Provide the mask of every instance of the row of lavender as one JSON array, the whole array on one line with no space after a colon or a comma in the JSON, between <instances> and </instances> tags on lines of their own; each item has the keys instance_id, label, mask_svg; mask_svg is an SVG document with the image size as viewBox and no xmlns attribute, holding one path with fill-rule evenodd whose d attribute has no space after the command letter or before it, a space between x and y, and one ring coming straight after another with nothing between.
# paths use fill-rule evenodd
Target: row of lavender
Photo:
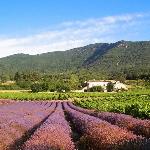
<instances>
[{"instance_id":1,"label":"row of lavender","mask_svg":"<svg viewBox=\"0 0 150 150\"><path fill-rule=\"evenodd\" d=\"M63 104L65 110L68 114L76 129L81 135L80 139L78 141L78 147L81 149L89 149L110 150L108 149L115 150L119 150L123 149L128 150L148 150L150 145L149 140L140 136L138 136L129 131L125 129L119 128L119 127L115 125L111 125L111 124L96 117L91 116L83 113L84 112L79 112L83 109L70 104L70 106L65 102ZM25 143L24 148L26 150L31 149L29 150L34 150L38 149L42 150L55 149L63 149L70 150L75 149L75 147L72 141L71 136L71 130L66 120L60 103L58 103L58 105L55 111L48 119L34 134L30 140ZM93 111L87 110L85 110L89 113ZM75 108L73 109L73 108L69 107L71 106ZM76 108L79 111L75 110L75 109Z\"/></svg>"},{"instance_id":2,"label":"row of lavender","mask_svg":"<svg viewBox=\"0 0 150 150\"><path fill-rule=\"evenodd\" d=\"M111 121L103 121L107 119L101 117L100 114L90 110L86 110L75 106L71 103L63 102L42 102L28 102L12 104L6 107L2 106L0 112L3 117L0 117L0 126L4 129L0 131L2 134L2 139L0 139L0 144L2 140L2 143L0 149L4 150L7 149L18 149L18 147L11 147L11 145L15 143L16 139L22 139L23 135L30 130L34 128L34 126L40 123L41 124L31 137L23 145L20 149L27 150L47 150L51 149L56 150L72 150L76 149L71 136L72 132L68 122L66 121L64 112L62 107L62 103L68 117L75 127L80 136L78 140L78 148L88 150L92 149L97 150L123 150L121 149L130 150L149 150L150 145L149 140L141 136L137 136L137 135L127 130L128 128L123 129L119 127L119 123L117 124L118 126L110 124ZM44 118L45 122L41 123ZM150 136L146 133L147 137ZM124 121L123 117L121 121ZM130 124L134 124L131 121ZM146 128L146 132L147 130L150 128ZM143 128L143 125L140 127ZM119 116L122 117L122 115Z\"/></svg>"},{"instance_id":3,"label":"row of lavender","mask_svg":"<svg viewBox=\"0 0 150 150\"><path fill-rule=\"evenodd\" d=\"M29 130L30 131L33 129L45 119L54 109L53 107L50 107L51 103L44 104L40 104L32 102L15 102L13 103L1 106L0 107L0 150L13 149L18 149L17 146L18 146L23 142L25 135L29 134Z\"/></svg>"},{"instance_id":4,"label":"row of lavender","mask_svg":"<svg viewBox=\"0 0 150 150\"><path fill-rule=\"evenodd\" d=\"M132 116L128 115L115 113L105 112L95 112L94 110L90 110L79 107L76 106L69 102L68 101L68 105L72 108L83 113L91 115L97 117L110 123L116 125L120 127L128 130L134 132L134 134L141 135L145 137L150 138L150 120L144 120L133 118Z\"/></svg>"},{"instance_id":5,"label":"row of lavender","mask_svg":"<svg viewBox=\"0 0 150 150\"><path fill-rule=\"evenodd\" d=\"M130 150L149 150L150 144L148 139L141 137L143 136L138 136L124 129L117 127L119 126L113 125L96 117L92 116L86 114L71 108L67 103L64 103L65 110L66 110L70 118L73 122L76 128L82 135L79 142L81 147L81 149L108 150L123 150L121 149Z\"/></svg>"},{"instance_id":6,"label":"row of lavender","mask_svg":"<svg viewBox=\"0 0 150 150\"><path fill-rule=\"evenodd\" d=\"M0 99L0 106L13 103L16 101L11 100L7 99L9 100L6 99L2 100L4 99Z\"/></svg>"},{"instance_id":7,"label":"row of lavender","mask_svg":"<svg viewBox=\"0 0 150 150\"><path fill-rule=\"evenodd\" d=\"M32 136L23 146L23 149L26 150L74 150L75 148L75 146L71 138L71 129L68 123L65 119L65 117L61 103L52 103L58 106L56 108L55 110L49 117Z\"/></svg>"}]
</instances>

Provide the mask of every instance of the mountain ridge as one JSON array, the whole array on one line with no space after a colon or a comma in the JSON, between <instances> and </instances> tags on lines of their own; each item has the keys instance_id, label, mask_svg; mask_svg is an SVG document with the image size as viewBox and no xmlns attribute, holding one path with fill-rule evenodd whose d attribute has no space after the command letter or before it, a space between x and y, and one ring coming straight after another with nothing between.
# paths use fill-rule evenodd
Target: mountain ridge
<instances>
[{"instance_id":1,"label":"mountain ridge","mask_svg":"<svg viewBox=\"0 0 150 150\"><path fill-rule=\"evenodd\" d=\"M32 55L20 53L5 57L0 58L0 72L3 73L7 72L8 73L14 73L20 71L28 71L51 72L55 72L57 73L69 71L76 71L82 69L93 70L93 71L109 73L115 72L126 72L138 70L144 70L145 73L150 71L150 41L122 41L124 40L113 43L98 43L92 44L82 47L74 48L70 50L50 52L41 54Z\"/></svg>"}]
</instances>

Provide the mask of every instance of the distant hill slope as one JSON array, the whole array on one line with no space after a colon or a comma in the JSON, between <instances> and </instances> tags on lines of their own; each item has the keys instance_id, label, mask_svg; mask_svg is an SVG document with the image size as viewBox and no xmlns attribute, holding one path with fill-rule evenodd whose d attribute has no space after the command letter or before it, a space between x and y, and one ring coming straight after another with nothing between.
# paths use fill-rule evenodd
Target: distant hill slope
<instances>
[{"instance_id":1,"label":"distant hill slope","mask_svg":"<svg viewBox=\"0 0 150 150\"><path fill-rule=\"evenodd\" d=\"M18 71L31 71L31 70L43 72L64 72L68 70L73 71L75 71L82 68L95 71L103 71L108 73L120 71L126 72L131 71L138 71L149 72L150 70L150 41L133 42L127 41L118 41L120 42L113 43L107 44L109 43L102 43L92 44L87 46L64 51L51 52L37 55L35 55L17 54L2 58L0 58L0 72L4 72L14 73Z\"/></svg>"}]
</instances>

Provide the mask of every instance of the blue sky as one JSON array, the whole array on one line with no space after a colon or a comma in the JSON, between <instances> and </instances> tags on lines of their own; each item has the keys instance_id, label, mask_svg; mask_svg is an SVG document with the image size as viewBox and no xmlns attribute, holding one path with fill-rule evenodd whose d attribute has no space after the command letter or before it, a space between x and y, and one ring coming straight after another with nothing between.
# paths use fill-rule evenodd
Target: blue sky
<instances>
[{"instance_id":1,"label":"blue sky","mask_svg":"<svg viewBox=\"0 0 150 150\"><path fill-rule=\"evenodd\" d=\"M47 52L59 50L65 50L76 47L82 46L93 43L100 42L114 42L120 40L150 40L150 32L149 28L150 24L150 0L0 0L0 57L2 57L17 53L25 53L34 54Z\"/></svg>"}]
</instances>

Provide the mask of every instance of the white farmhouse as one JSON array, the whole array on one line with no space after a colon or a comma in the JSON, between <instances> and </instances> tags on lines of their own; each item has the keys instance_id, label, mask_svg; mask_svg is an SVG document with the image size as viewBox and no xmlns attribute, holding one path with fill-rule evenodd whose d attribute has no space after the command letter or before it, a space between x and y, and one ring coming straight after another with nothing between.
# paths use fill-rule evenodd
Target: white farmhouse
<instances>
[{"instance_id":1,"label":"white farmhouse","mask_svg":"<svg viewBox=\"0 0 150 150\"><path fill-rule=\"evenodd\" d=\"M112 81L108 80L99 80L101 81L91 80L93 81L88 81L87 84L87 89L89 89L96 86L101 86L104 90L104 92L107 92L107 89L106 88L108 83L112 82L113 84L115 81L110 80Z\"/></svg>"},{"instance_id":2,"label":"white farmhouse","mask_svg":"<svg viewBox=\"0 0 150 150\"><path fill-rule=\"evenodd\" d=\"M127 86L125 84L121 83L119 82L121 81L117 81L114 85L114 91L118 91L123 89L124 90L128 90Z\"/></svg>"},{"instance_id":3,"label":"white farmhouse","mask_svg":"<svg viewBox=\"0 0 150 150\"><path fill-rule=\"evenodd\" d=\"M122 90L127 90L127 86L125 84L121 83L119 82L121 81L109 80L103 80L95 81L97 80L94 80L86 82L87 84L88 85L81 90L84 91L96 86L101 86L104 90L104 92L107 92L107 88L106 88L108 83L110 83L110 82L114 84L114 91L118 91L124 89Z\"/></svg>"},{"instance_id":4,"label":"white farmhouse","mask_svg":"<svg viewBox=\"0 0 150 150\"><path fill-rule=\"evenodd\" d=\"M87 87L88 89L93 87L96 86L106 87L109 82L110 81L88 81L87 83Z\"/></svg>"}]
</instances>

